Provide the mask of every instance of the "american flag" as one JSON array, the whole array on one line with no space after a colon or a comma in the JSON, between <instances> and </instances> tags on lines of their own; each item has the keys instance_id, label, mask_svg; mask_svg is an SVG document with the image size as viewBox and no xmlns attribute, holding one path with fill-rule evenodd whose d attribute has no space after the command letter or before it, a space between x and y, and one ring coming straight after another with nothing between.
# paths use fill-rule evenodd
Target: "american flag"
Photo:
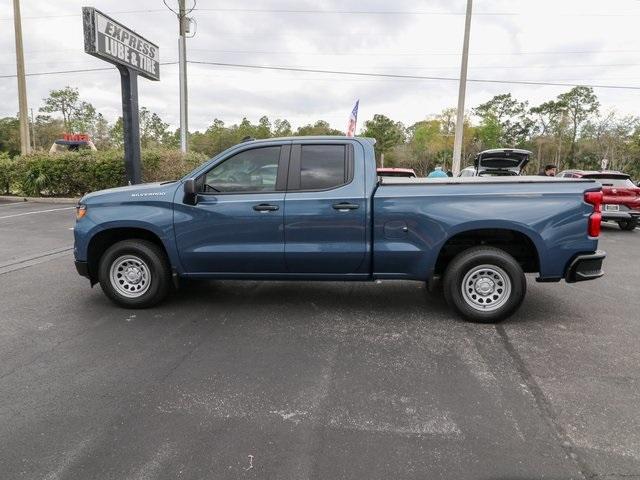
<instances>
[{"instance_id":1,"label":"american flag","mask_svg":"<svg viewBox=\"0 0 640 480\"><path fill-rule=\"evenodd\" d=\"M358 111L359 103L359 98L355 104L353 109L350 115L348 123L347 128L346 136L350 137L354 137L356 128Z\"/></svg>"}]
</instances>

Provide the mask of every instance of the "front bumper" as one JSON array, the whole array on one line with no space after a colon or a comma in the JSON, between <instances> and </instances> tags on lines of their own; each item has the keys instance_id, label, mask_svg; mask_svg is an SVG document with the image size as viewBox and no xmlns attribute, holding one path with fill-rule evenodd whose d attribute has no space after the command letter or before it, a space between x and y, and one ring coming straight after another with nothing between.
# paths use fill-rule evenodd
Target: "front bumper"
<instances>
[{"instance_id":1,"label":"front bumper","mask_svg":"<svg viewBox=\"0 0 640 480\"><path fill-rule=\"evenodd\" d=\"M602 268L603 262L606 256L606 252L599 250L590 254L581 254L575 257L568 266L565 276L566 282L571 283L582 281L597 279L604 275Z\"/></svg>"}]
</instances>

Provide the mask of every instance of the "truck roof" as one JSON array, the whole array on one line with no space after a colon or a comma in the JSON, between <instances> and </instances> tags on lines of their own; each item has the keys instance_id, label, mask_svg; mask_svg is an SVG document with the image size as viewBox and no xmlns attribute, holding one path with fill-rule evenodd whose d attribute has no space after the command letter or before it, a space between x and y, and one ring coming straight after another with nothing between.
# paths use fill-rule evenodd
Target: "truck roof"
<instances>
[{"instance_id":1,"label":"truck roof","mask_svg":"<svg viewBox=\"0 0 640 480\"><path fill-rule=\"evenodd\" d=\"M360 136L352 137L333 135L317 135L313 136L296 136L278 137L259 139L251 139L242 143L259 143L278 142L302 140L338 140L342 141L347 140L354 140L365 141L375 145L376 141L374 138Z\"/></svg>"}]
</instances>

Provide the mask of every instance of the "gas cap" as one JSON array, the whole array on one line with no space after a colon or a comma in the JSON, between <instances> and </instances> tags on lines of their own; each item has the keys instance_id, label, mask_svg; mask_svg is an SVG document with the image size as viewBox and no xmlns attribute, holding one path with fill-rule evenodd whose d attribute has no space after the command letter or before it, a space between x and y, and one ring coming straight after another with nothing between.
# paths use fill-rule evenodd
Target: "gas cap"
<instances>
[{"instance_id":1,"label":"gas cap","mask_svg":"<svg viewBox=\"0 0 640 480\"><path fill-rule=\"evenodd\" d=\"M390 239L396 239L406 237L408 233L409 228L406 222L401 220L394 221L389 221L384 224L384 234L385 238Z\"/></svg>"}]
</instances>

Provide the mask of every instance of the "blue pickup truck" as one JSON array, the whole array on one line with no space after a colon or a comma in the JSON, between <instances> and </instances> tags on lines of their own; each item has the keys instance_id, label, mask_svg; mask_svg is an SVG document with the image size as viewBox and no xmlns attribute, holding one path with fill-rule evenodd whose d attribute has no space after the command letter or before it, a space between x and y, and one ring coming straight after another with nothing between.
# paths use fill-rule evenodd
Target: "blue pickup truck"
<instances>
[{"instance_id":1,"label":"blue pickup truck","mask_svg":"<svg viewBox=\"0 0 640 480\"><path fill-rule=\"evenodd\" d=\"M601 276L604 253L597 250L602 196L600 184L595 181L538 177L406 178L377 177L373 139L334 137L294 137L243 142L218 155L179 181L128 186L86 194L78 204L74 252L76 269L93 284L100 283L105 294L116 303L129 309L155 306L185 279L233 279L367 281L382 279L416 280L441 288L449 305L466 319L479 322L494 322L510 316L520 306L526 291L525 273L536 273L538 282L591 280ZM505 148L494 155L507 160L514 152Z\"/></svg>"}]
</instances>

